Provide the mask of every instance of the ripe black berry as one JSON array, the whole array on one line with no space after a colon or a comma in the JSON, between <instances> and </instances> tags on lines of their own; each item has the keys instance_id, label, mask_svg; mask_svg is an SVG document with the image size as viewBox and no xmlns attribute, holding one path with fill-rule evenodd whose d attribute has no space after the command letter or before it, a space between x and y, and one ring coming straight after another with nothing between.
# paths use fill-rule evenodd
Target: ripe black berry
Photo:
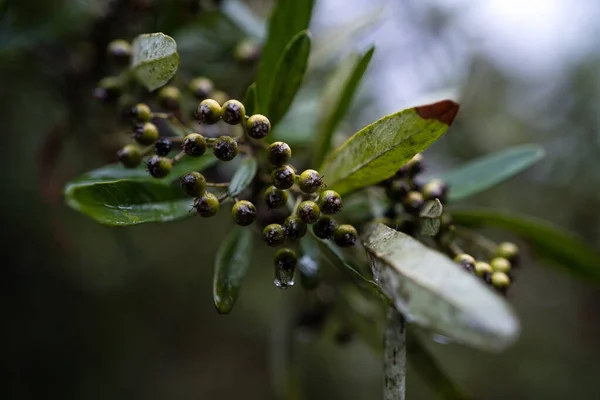
<instances>
[{"instance_id":1,"label":"ripe black berry","mask_svg":"<svg viewBox=\"0 0 600 400\"><path fill-rule=\"evenodd\" d=\"M158 178L163 178L167 176L170 172L172 168L172 162L169 158L157 156L152 156L147 162L148 171L153 177Z\"/></svg>"},{"instance_id":2,"label":"ripe black berry","mask_svg":"<svg viewBox=\"0 0 600 400\"><path fill-rule=\"evenodd\" d=\"M307 232L307 227L306 223L296 216L291 215L284 222L284 226L287 236L292 239L296 240L302 238Z\"/></svg>"},{"instance_id":3,"label":"ripe black berry","mask_svg":"<svg viewBox=\"0 0 600 400\"><path fill-rule=\"evenodd\" d=\"M160 138L155 144L155 153L160 156L167 156L171 150L172 148L172 141L167 138Z\"/></svg>"},{"instance_id":4,"label":"ripe black berry","mask_svg":"<svg viewBox=\"0 0 600 400\"><path fill-rule=\"evenodd\" d=\"M180 91L177 87L173 86L164 86L158 91L157 98L162 107L168 110L176 110L180 108L181 99L181 95Z\"/></svg>"},{"instance_id":5,"label":"ripe black berry","mask_svg":"<svg viewBox=\"0 0 600 400\"><path fill-rule=\"evenodd\" d=\"M423 157L420 153L417 153L406 165L407 172L408 176L413 177L415 176L424 170L424 166Z\"/></svg>"},{"instance_id":6,"label":"ripe black berry","mask_svg":"<svg viewBox=\"0 0 600 400\"><path fill-rule=\"evenodd\" d=\"M324 239L328 239L332 237L334 233L337 228L337 224L333 218L328 216L323 215L313 224L312 228L315 235L319 238Z\"/></svg>"},{"instance_id":7,"label":"ripe black berry","mask_svg":"<svg viewBox=\"0 0 600 400\"><path fill-rule=\"evenodd\" d=\"M278 189L273 186L271 186L265 190L264 197L265 201L269 209L274 209L285 206L288 200L288 194L285 190Z\"/></svg>"},{"instance_id":8,"label":"ripe black berry","mask_svg":"<svg viewBox=\"0 0 600 400\"><path fill-rule=\"evenodd\" d=\"M292 152L290 147L288 144L278 141L280 142L275 142L270 145L267 150L267 157L270 163L275 166L281 166L289 162L291 158Z\"/></svg>"},{"instance_id":9,"label":"ripe black berry","mask_svg":"<svg viewBox=\"0 0 600 400\"><path fill-rule=\"evenodd\" d=\"M149 106L143 103L140 103L131 108L131 114L137 121L142 122L149 122L151 118L151 110Z\"/></svg>"},{"instance_id":10,"label":"ripe black berry","mask_svg":"<svg viewBox=\"0 0 600 400\"><path fill-rule=\"evenodd\" d=\"M202 77L198 77L189 82L188 88L193 95L199 100L205 100L210 96L213 91L214 87L212 81L207 78Z\"/></svg>"},{"instance_id":11,"label":"ripe black berry","mask_svg":"<svg viewBox=\"0 0 600 400\"><path fill-rule=\"evenodd\" d=\"M158 128L153 123L149 122L137 124L134 128L134 137L137 142L143 145L150 145L154 143L158 139L159 135Z\"/></svg>"},{"instance_id":12,"label":"ripe black berry","mask_svg":"<svg viewBox=\"0 0 600 400\"><path fill-rule=\"evenodd\" d=\"M299 218L306 223L309 224L315 223L319 218L321 214L320 207L313 201L308 200L300 203L296 211Z\"/></svg>"},{"instance_id":13,"label":"ripe black berry","mask_svg":"<svg viewBox=\"0 0 600 400\"><path fill-rule=\"evenodd\" d=\"M232 137L226 136L220 136L215 142L213 146L213 152L215 157L223 161L231 161L237 156L238 152L238 146L236 141Z\"/></svg>"},{"instance_id":14,"label":"ripe black berry","mask_svg":"<svg viewBox=\"0 0 600 400\"><path fill-rule=\"evenodd\" d=\"M222 118L225 123L232 125L236 125L240 123L244 120L245 116L245 109L244 105L240 102L236 100L229 100L223 104L222 109Z\"/></svg>"},{"instance_id":15,"label":"ripe black berry","mask_svg":"<svg viewBox=\"0 0 600 400\"><path fill-rule=\"evenodd\" d=\"M196 116L199 123L209 124L214 124L221 119L222 111L221 107L218 102L213 99L205 99L200 103L198 107Z\"/></svg>"},{"instance_id":16,"label":"ripe black berry","mask_svg":"<svg viewBox=\"0 0 600 400\"><path fill-rule=\"evenodd\" d=\"M235 223L241 226L247 226L251 224L255 221L257 216L257 212L256 208L252 202L245 200L240 200L233 205L232 210L232 217Z\"/></svg>"},{"instance_id":17,"label":"ripe black berry","mask_svg":"<svg viewBox=\"0 0 600 400\"><path fill-rule=\"evenodd\" d=\"M422 194L417 191L410 191L404 199L402 203L407 213L415 215L419 213L424 204L424 200Z\"/></svg>"},{"instance_id":18,"label":"ripe black berry","mask_svg":"<svg viewBox=\"0 0 600 400\"><path fill-rule=\"evenodd\" d=\"M336 244L341 247L350 247L356 244L358 235L356 229L352 225L346 224L338 226L334 233L334 239Z\"/></svg>"},{"instance_id":19,"label":"ripe black berry","mask_svg":"<svg viewBox=\"0 0 600 400\"><path fill-rule=\"evenodd\" d=\"M271 174L272 182L275 187L279 189L287 189L293 186L295 178L295 173L293 168L289 165L283 165L273 170Z\"/></svg>"},{"instance_id":20,"label":"ripe black berry","mask_svg":"<svg viewBox=\"0 0 600 400\"><path fill-rule=\"evenodd\" d=\"M193 133L186 136L184 140L182 145L182 149L185 153L187 155L194 157L199 157L203 155L206 151L207 147L207 143L205 138L201 134Z\"/></svg>"},{"instance_id":21,"label":"ripe black berry","mask_svg":"<svg viewBox=\"0 0 600 400\"><path fill-rule=\"evenodd\" d=\"M259 114L255 114L250 117L246 122L246 126L247 134L252 138L256 139L260 139L264 138L269 134L271 127L270 121L263 115Z\"/></svg>"},{"instance_id":22,"label":"ripe black berry","mask_svg":"<svg viewBox=\"0 0 600 400\"><path fill-rule=\"evenodd\" d=\"M127 168L135 168L141 163L142 157L140 150L134 145L127 145L118 151L117 156L119 161Z\"/></svg>"},{"instance_id":23,"label":"ripe black berry","mask_svg":"<svg viewBox=\"0 0 600 400\"><path fill-rule=\"evenodd\" d=\"M273 258L275 269L275 277L274 282L277 287L281 289L285 289L294 285L294 275L298 259L296 254L293 250L285 248L287 249L281 249L277 251Z\"/></svg>"},{"instance_id":24,"label":"ripe black berry","mask_svg":"<svg viewBox=\"0 0 600 400\"><path fill-rule=\"evenodd\" d=\"M209 192L204 192L203 195L195 199L194 206L196 213L202 217L211 217L217 214L219 210L220 206L219 201L216 196Z\"/></svg>"},{"instance_id":25,"label":"ripe black berry","mask_svg":"<svg viewBox=\"0 0 600 400\"><path fill-rule=\"evenodd\" d=\"M327 214L336 214L341 210L343 206L342 199L338 192L331 190L325 190L319 195L318 202L319 207L322 213Z\"/></svg>"},{"instance_id":26,"label":"ripe black berry","mask_svg":"<svg viewBox=\"0 0 600 400\"><path fill-rule=\"evenodd\" d=\"M299 177L298 181L298 185L304 193L313 193L323 186L322 178L320 174L316 171L311 169L309 169L302 172Z\"/></svg>"},{"instance_id":27,"label":"ripe black berry","mask_svg":"<svg viewBox=\"0 0 600 400\"><path fill-rule=\"evenodd\" d=\"M199 197L205 192L206 188L206 180L204 176L198 172L193 171L180 178L180 184L184 192L188 195L192 197Z\"/></svg>"},{"instance_id":28,"label":"ripe black berry","mask_svg":"<svg viewBox=\"0 0 600 400\"><path fill-rule=\"evenodd\" d=\"M271 224L266 226L263 230L263 238L267 245L274 247L281 245L285 239L285 229L282 225L278 224Z\"/></svg>"}]
</instances>

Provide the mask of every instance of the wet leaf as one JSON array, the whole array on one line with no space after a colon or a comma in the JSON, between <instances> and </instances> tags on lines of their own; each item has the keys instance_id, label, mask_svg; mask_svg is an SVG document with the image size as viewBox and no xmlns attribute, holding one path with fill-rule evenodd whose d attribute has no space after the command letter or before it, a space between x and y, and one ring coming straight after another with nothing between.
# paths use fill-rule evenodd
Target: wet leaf
<instances>
[{"instance_id":1,"label":"wet leaf","mask_svg":"<svg viewBox=\"0 0 600 400\"><path fill-rule=\"evenodd\" d=\"M375 48L371 47L363 56L353 55L343 62L334 72L333 77L326 86L321 105L317 126L319 126L318 141L315 154L313 159L314 165L320 165L331 150L333 135L336 129L348 110L360 82L368 66L374 52Z\"/></svg>"},{"instance_id":2,"label":"wet leaf","mask_svg":"<svg viewBox=\"0 0 600 400\"><path fill-rule=\"evenodd\" d=\"M241 227L235 227L224 240L219 249L216 256L213 280L213 297L215 306L218 312L222 314L227 314L232 310L238 295L242 282L245 277L252 258L252 230Z\"/></svg>"},{"instance_id":3,"label":"wet leaf","mask_svg":"<svg viewBox=\"0 0 600 400\"><path fill-rule=\"evenodd\" d=\"M277 0L275 4L274 8L269 19L269 25L267 38L263 47L257 74L257 81L258 101L257 112L265 113L267 109L269 97L272 92L273 81L278 64L286 47L289 43L299 32L307 30L311 19L314 0Z\"/></svg>"},{"instance_id":4,"label":"wet leaf","mask_svg":"<svg viewBox=\"0 0 600 400\"><path fill-rule=\"evenodd\" d=\"M311 40L307 31L302 31L293 37L289 43L284 49L275 69L270 92L266 99L267 109L267 114L272 126L276 126L285 115L293 101L302 83L306 69L310 52Z\"/></svg>"},{"instance_id":5,"label":"wet leaf","mask_svg":"<svg viewBox=\"0 0 600 400\"><path fill-rule=\"evenodd\" d=\"M502 350L514 342L519 332L519 323L507 302L483 283L479 278L464 271L446 256L425 246L411 237L380 224L373 224L368 227L363 239L363 244L369 257L374 278L381 288L392 300L397 310L403 314L408 321L430 329L460 343L484 350L497 351Z\"/></svg>"},{"instance_id":6,"label":"wet leaf","mask_svg":"<svg viewBox=\"0 0 600 400\"><path fill-rule=\"evenodd\" d=\"M515 147L480 158L441 176L441 179L447 183L450 187L449 200L453 202L465 199L489 188L519 173L544 158L545 152L541 146L533 144L528 144Z\"/></svg>"},{"instance_id":7,"label":"wet leaf","mask_svg":"<svg viewBox=\"0 0 600 400\"><path fill-rule=\"evenodd\" d=\"M242 192L247 186L251 184L255 177L258 169L258 160L254 157L250 156L243 159L240 165L232 177L229 186L228 192L231 197L236 196Z\"/></svg>"},{"instance_id":8,"label":"wet leaf","mask_svg":"<svg viewBox=\"0 0 600 400\"><path fill-rule=\"evenodd\" d=\"M244 103L243 103L245 107L246 111L246 115L251 115L255 113L255 111L257 103L257 96L256 83L252 83L247 89L245 96Z\"/></svg>"},{"instance_id":9,"label":"wet leaf","mask_svg":"<svg viewBox=\"0 0 600 400\"><path fill-rule=\"evenodd\" d=\"M579 277L600 282L600 253L588 245L580 238L574 234L545 220L494 209L476 208L474 209L463 209L452 211L451 215L454 221L460 225L478 227L494 227L513 232L526 240L538 255L553 265L567 272Z\"/></svg>"},{"instance_id":10,"label":"wet leaf","mask_svg":"<svg viewBox=\"0 0 600 400\"><path fill-rule=\"evenodd\" d=\"M329 187L343 195L362 188L379 182L390 177L417 153L421 152L446 132L457 113L459 108L458 104L448 99L437 103L408 109L385 117L364 128L350 138L339 148L329 155L319 170L326 178L326 182Z\"/></svg>"},{"instance_id":11,"label":"wet leaf","mask_svg":"<svg viewBox=\"0 0 600 400\"><path fill-rule=\"evenodd\" d=\"M137 78L148 90L152 91L166 84L175 74L179 65L179 56L177 52L177 45L174 39L162 33L153 33L140 35L133 40L132 47L132 59L131 68L134 74Z\"/></svg>"}]
</instances>

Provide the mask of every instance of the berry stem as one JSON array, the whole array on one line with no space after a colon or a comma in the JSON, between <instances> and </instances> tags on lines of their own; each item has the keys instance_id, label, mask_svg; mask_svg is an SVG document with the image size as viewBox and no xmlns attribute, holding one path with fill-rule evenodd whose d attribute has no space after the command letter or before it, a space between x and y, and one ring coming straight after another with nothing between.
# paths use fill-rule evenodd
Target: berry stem
<instances>
[{"instance_id":1,"label":"berry stem","mask_svg":"<svg viewBox=\"0 0 600 400\"><path fill-rule=\"evenodd\" d=\"M174 129L175 134L181 137L183 137L190 133L194 131L187 127L174 115L170 113L151 113L152 118L166 119L177 127L179 129Z\"/></svg>"},{"instance_id":2,"label":"berry stem","mask_svg":"<svg viewBox=\"0 0 600 400\"><path fill-rule=\"evenodd\" d=\"M226 188L230 187L228 182L224 183L211 183L207 182L206 185L208 187Z\"/></svg>"},{"instance_id":3,"label":"berry stem","mask_svg":"<svg viewBox=\"0 0 600 400\"><path fill-rule=\"evenodd\" d=\"M220 204L229 198L229 193L227 192L225 192L223 193L217 197L217 198Z\"/></svg>"},{"instance_id":4,"label":"berry stem","mask_svg":"<svg viewBox=\"0 0 600 400\"><path fill-rule=\"evenodd\" d=\"M146 156L150 154L155 151L155 147L154 145L150 145L141 150L141 155L142 157Z\"/></svg>"},{"instance_id":5,"label":"berry stem","mask_svg":"<svg viewBox=\"0 0 600 400\"><path fill-rule=\"evenodd\" d=\"M456 231L457 235L483 249L488 252L492 255L496 253L498 247L496 243L489 239L471 230L467 229L463 227L456 227Z\"/></svg>"},{"instance_id":6,"label":"berry stem","mask_svg":"<svg viewBox=\"0 0 600 400\"><path fill-rule=\"evenodd\" d=\"M178 162L186 156L186 153L183 151L182 151L176 155L172 160L173 165L174 164Z\"/></svg>"}]
</instances>

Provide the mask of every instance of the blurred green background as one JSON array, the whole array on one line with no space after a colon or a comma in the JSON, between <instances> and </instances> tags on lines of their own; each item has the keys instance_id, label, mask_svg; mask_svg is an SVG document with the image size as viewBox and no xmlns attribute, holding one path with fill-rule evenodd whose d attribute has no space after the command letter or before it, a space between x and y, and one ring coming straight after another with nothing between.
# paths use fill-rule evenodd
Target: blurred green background
<instances>
[{"instance_id":1,"label":"blurred green background","mask_svg":"<svg viewBox=\"0 0 600 400\"><path fill-rule=\"evenodd\" d=\"M185 73L208 76L233 97L240 97L251 80L254 64L237 62L232 55L236 45L249 34L258 34L271 2L259 0L245 2L257 19L245 14L238 0L224 0L225 17L209 1L105 0L0 0L0 114L3 155L2 249L4 269L3 353L7 382L0 390L3 399L274 399L273 378L281 366L273 362L273 327L289 316L281 308L302 290L299 286L283 293L273 285L269 250L258 250L235 310L228 316L217 315L212 303L212 261L220 240L233 224L225 213L210 221L194 218L181 223L115 229L103 227L63 205L61 189L68 179L114 160L117 136L125 134L114 109L97 103L91 96L95 83L108 73L103 47L113 38L131 39L140 32L163 31L177 39ZM425 153L431 172L442 171L477 156L519 143L536 142L545 146L549 157L526 173L468 201L473 204L500 207L545 218L574 230L598 249L600 245L599 201L600 167L600 25L600 3L593 0L512 1L438 0L319 0L316 7L312 30L324 56L314 63L297 110L306 107L300 125L310 126L319 86L338 58L373 43L378 47L359 98L341 130L341 138L384 115L432 99L448 97L461 101L461 112L448 134ZM451 378L479 399L600 399L598 382L600 349L600 291L596 287L536 263L527 262L508 297L522 320L523 332L519 342L503 354L486 354L451 344L427 343ZM312 341L298 340L296 361L306 399L377 399L382 391L380 360L358 340L340 347L329 338ZM435 395L408 367L408 398L429 399ZM312 131L301 127L287 133L299 137Z\"/></svg>"}]
</instances>

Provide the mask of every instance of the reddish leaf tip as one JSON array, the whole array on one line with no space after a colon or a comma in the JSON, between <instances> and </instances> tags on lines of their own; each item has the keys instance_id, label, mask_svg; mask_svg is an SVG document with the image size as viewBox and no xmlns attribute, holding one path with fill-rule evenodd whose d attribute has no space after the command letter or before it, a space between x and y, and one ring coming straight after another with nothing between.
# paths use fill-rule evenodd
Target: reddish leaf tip
<instances>
[{"instance_id":1,"label":"reddish leaf tip","mask_svg":"<svg viewBox=\"0 0 600 400\"><path fill-rule=\"evenodd\" d=\"M416 113L421 117L425 119L435 119L449 126L450 126L453 121L459 110L459 104L451 100L443 100L438 102L426 105L420 106L415 108Z\"/></svg>"}]
</instances>

